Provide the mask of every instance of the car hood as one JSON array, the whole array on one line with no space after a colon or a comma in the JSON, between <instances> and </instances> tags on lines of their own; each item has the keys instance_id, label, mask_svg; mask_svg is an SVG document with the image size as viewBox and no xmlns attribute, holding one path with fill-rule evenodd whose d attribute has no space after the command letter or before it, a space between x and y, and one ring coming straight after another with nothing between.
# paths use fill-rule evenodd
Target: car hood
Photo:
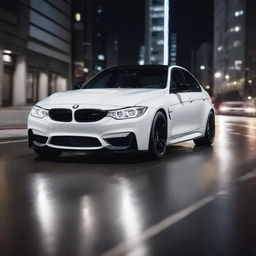
<instances>
[{"instance_id":1,"label":"car hood","mask_svg":"<svg viewBox=\"0 0 256 256\"><path fill-rule=\"evenodd\" d=\"M164 94L164 90L160 89L82 89L57 93L50 96L39 102L37 105L46 108L50 108L54 106L63 107L70 107L76 104L83 106L101 106L107 108L116 108L121 107L134 106L140 102L150 98L155 98L160 96Z\"/></svg>"}]
</instances>

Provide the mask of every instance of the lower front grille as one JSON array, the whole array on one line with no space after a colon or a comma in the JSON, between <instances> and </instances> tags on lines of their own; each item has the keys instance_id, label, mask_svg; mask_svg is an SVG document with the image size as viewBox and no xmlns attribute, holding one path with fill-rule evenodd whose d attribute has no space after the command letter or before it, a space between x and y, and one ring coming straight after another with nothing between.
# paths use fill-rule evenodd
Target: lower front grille
<instances>
[{"instance_id":1,"label":"lower front grille","mask_svg":"<svg viewBox=\"0 0 256 256\"><path fill-rule=\"evenodd\" d=\"M102 146L101 142L96 138L92 137L74 136L53 136L51 139L50 144L58 146L73 147L98 147Z\"/></svg>"}]
</instances>

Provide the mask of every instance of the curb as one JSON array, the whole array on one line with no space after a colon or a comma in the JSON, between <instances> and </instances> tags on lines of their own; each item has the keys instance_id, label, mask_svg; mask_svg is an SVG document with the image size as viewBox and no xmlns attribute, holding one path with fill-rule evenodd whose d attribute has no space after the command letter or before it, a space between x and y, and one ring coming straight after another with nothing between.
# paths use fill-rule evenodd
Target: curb
<instances>
[{"instance_id":1,"label":"curb","mask_svg":"<svg viewBox=\"0 0 256 256\"><path fill-rule=\"evenodd\" d=\"M0 130L18 130L27 129L27 127L25 126L20 126L18 127L0 127Z\"/></svg>"}]
</instances>

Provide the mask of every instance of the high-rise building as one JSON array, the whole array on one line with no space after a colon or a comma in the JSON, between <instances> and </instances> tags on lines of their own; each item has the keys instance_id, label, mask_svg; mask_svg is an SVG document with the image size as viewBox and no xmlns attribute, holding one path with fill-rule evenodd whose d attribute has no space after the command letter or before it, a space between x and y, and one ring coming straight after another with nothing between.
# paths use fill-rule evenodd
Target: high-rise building
<instances>
[{"instance_id":1,"label":"high-rise building","mask_svg":"<svg viewBox=\"0 0 256 256\"><path fill-rule=\"evenodd\" d=\"M194 70L193 70L197 78L201 84L204 88L206 90L211 94L212 94L213 84L213 45L209 43L202 43L199 47L195 54L194 66Z\"/></svg>"},{"instance_id":2,"label":"high-rise building","mask_svg":"<svg viewBox=\"0 0 256 256\"><path fill-rule=\"evenodd\" d=\"M85 51L84 53L85 48L84 44L85 36L85 30L84 26L85 22L85 1L81 0L73 0L72 3L73 23L72 21L73 28L72 38L73 37L72 43L72 61L73 67L72 71L73 79L72 83L75 88L77 84L80 84L85 80L88 69L85 66Z\"/></svg>"},{"instance_id":3,"label":"high-rise building","mask_svg":"<svg viewBox=\"0 0 256 256\"><path fill-rule=\"evenodd\" d=\"M118 47L118 41L114 34L111 37L106 29L106 23L107 13L106 2L102 0L86 0L85 3L85 39L84 43L85 51L85 68L89 75L89 77L107 67L107 63L116 63L116 59L118 55L117 51ZM107 60L107 55L111 55L110 51L113 50L112 53L115 55L113 60Z\"/></svg>"},{"instance_id":4,"label":"high-rise building","mask_svg":"<svg viewBox=\"0 0 256 256\"><path fill-rule=\"evenodd\" d=\"M255 16L256 0L215 0L215 14L214 37L214 92L215 96L220 96L232 99L237 99L241 98L249 100L256 97L256 45L256 20Z\"/></svg>"},{"instance_id":5,"label":"high-rise building","mask_svg":"<svg viewBox=\"0 0 256 256\"><path fill-rule=\"evenodd\" d=\"M35 102L43 98L56 91L60 91L65 90L69 87L71 74L71 0L65 0L51 1L45 0L14 0L10 1L0 1L0 15L1 19L0 26L0 106L20 106Z\"/></svg>"},{"instance_id":6,"label":"high-rise building","mask_svg":"<svg viewBox=\"0 0 256 256\"><path fill-rule=\"evenodd\" d=\"M169 47L170 51L170 55L169 59L170 61L170 65L176 65L177 63L177 37L176 33L171 33L170 36L170 45Z\"/></svg>"},{"instance_id":7,"label":"high-rise building","mask_svg":"<svg viewBox=\"0 0 256 256\"><path fill-rule=\"evenodd\" d=\"M169 36L170 38L169 29L169 0L146 0L146 16L145 39L145 64L169 64Z\"/></svg>"}]
</instances>

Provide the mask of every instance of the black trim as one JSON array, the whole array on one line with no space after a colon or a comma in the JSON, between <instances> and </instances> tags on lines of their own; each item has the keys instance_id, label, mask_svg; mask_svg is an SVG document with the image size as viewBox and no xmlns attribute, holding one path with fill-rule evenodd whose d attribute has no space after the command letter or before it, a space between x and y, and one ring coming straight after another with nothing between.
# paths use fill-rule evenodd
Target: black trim
<instances>
[{"instance_id":1,"label":"black trim","mask_svg":"<svg viewBox=\"0 0 256 256\"><path fill-rule=\"evenodd\" d=\"M100 141L96 138L95 137L79 136L52 136L50 140L50 144L57 146L70 147L101 147L102 145Z\"/></svg>"},{"instance_id":2,"label":"black trim","mask_svg":"<svg viewBox=\"0 0 256 256\"><path fill-rule=\"evenodd\" d=\"M49 116L52 120L60 122L71 122L72 120L72 111L71 109L63 108L54 108L49 110Z\"/></svg>"},{"instance_id":3,"label":"black trim","mask_svg":"<svg viewBox=\"0 0 256 256\"><path fill-rule=\"evenodd\" d=\"M110 146L106 147L107 149L114 150L138 150L137 142L135 134L131 132L130 134L125 137L118 137L108 138L104 139L106 142L110 144Z\"/></svg>"}]
</instances>

